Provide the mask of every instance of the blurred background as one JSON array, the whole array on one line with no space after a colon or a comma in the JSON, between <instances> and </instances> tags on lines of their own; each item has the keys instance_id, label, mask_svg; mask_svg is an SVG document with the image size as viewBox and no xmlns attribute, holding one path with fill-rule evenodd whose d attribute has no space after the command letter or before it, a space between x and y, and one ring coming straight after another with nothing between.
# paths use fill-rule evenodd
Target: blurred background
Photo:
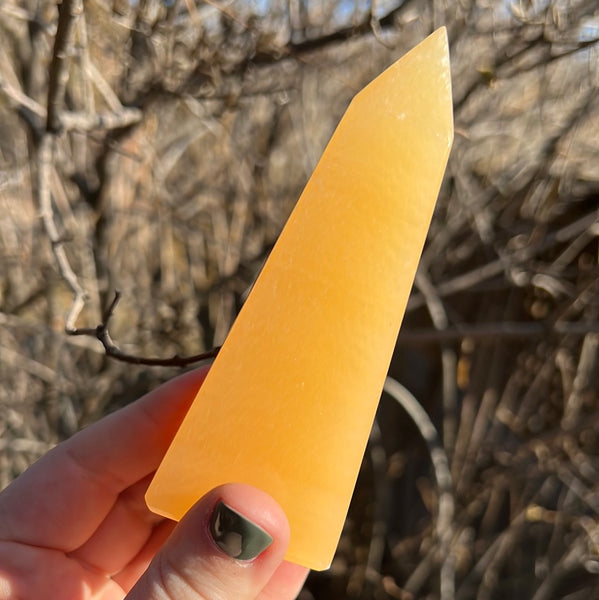
<instances>
[{"instance_id":1,"label":"blurred background","mask_svg":"<svg viewBox=\"0 0 599 600\"><path fill-rule=\"evenodd\" d=\"M586 599L599 597L599 9L595 0L371 0L62 0L61 17L55 0L2 0L0 14L0 488L54 444L181 371L181 367L124 363L108 355L94 332L118 289L122 295L110 318L108 343L129 357L166 358L195 355L221 343L330 136L354 93L440 25L448 28L452 65L456 141L389 374L405 387L390 386L384 393L337 555L329 572L311 574L300 599ZM405 404L415 401L421 410L408 418Z\"/></svg>"}]
</instances>

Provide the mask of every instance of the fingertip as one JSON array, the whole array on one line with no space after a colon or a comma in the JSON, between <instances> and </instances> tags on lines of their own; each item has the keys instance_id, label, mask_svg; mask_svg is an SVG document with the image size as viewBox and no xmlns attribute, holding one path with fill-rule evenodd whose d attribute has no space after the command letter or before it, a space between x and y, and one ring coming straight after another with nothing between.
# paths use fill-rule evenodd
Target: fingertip
<instances>
[{"instance_id":1,"label":"fingertip","mask_svg":"<svg viewBox=\"0 0 599 600\"><path fill-rule=\"evenodd\" d=\"M285 513L276 501L264 491L243 483L230 483L217 487L204 497L208 506L213 506L210 511L209 532L212 539L221 550L227 553L227 544L217 538L223 538L223 526L226 529L239 530L239 536L247 535L251 538L256 539L256 544L251 544L257 548L263 543L264 548L257 552L251 557L247 555L245 560L251 560L259 558L265 560L273 556L280 562L285 554L289 541L289 526ZM235 548L231 548L230 556L239 560L245 559L239 556L233 556ZM267 543L266 535L269 539ZM219 528L214 527L218 524Z\"/></svg>"},{"instance_id":2,"label":"fingertip","mask_svg":"<svg viewBox=\"0 0 599 600\"><path fill-rule=\"evenodd\" d=\"M159 598L190 600L215 597L234 600L256 599L283 563L289 540L289 525L283 510L273 498L264 492L246 484L231 483L215 488L198 501L183 518L142 579L130 594L130 600L141 598L152 600Z\"/></svg>"}]
</instances>

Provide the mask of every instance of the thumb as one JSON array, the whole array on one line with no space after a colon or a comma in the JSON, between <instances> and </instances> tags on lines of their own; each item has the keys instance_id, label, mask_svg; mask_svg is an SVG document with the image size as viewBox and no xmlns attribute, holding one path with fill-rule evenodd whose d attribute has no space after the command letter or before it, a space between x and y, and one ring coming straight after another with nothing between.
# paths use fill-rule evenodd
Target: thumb
<instances>
[{"instance_id":1,"label":"thumb","mask_svg":"<svg viewBox=\"0 0 599 600\"><path fill-rule=\"evenodd\" d=\"M154 558L148 569L127 596L127 600L255 600L283 561L289 538L289 527L282 509L269 495L255 488L242 484L227 484L211 491L194 505L177 526L168 540Z\"/></svg>"}]
</instances>

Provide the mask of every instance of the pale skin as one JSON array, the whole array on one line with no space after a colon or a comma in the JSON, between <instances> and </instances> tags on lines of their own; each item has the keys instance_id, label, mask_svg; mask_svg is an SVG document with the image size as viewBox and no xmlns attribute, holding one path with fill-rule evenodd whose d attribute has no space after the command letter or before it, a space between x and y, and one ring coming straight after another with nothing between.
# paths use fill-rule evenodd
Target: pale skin
<instances>
[{"instance_id":1,"label":"pale skin","mask_svg":"<svg viewBox=\"0 0 599 600\"><path fill-rule=\"evenodd\" d=\"M214 490L198 502L178 525L149 511L144 502L145 490L207 371L199 369L171 381L132 404L89 427L50 451L0 494L0 600L234 600L291 600L298 595L308 570L283 560L290 532L284 513L272 498L263 492L247 485L231 483ZM268 532L275 541L252 561L235 560L224 554L210 536L207 524L214 506L220 499Z\"/></svg>"}]
</instances>

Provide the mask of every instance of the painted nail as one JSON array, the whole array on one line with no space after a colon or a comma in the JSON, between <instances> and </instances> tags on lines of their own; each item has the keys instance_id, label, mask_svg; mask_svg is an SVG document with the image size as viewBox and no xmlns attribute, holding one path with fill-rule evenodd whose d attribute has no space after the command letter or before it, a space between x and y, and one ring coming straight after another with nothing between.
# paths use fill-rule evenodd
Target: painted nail
<instances>
[{"instance_id":1,"label":"painted nail","mask_svg":"<svg viewBox=\"0 0 599 600\"><path fill-rule=\"evenodd\" d=\"M273 539L266 531L228 506L224 502L220 501L215 508L210 521L210 531L215 542L228 556L240 560L251 560L255 558L267 548L272 543Z\"/></svg>"}]
</instances>

